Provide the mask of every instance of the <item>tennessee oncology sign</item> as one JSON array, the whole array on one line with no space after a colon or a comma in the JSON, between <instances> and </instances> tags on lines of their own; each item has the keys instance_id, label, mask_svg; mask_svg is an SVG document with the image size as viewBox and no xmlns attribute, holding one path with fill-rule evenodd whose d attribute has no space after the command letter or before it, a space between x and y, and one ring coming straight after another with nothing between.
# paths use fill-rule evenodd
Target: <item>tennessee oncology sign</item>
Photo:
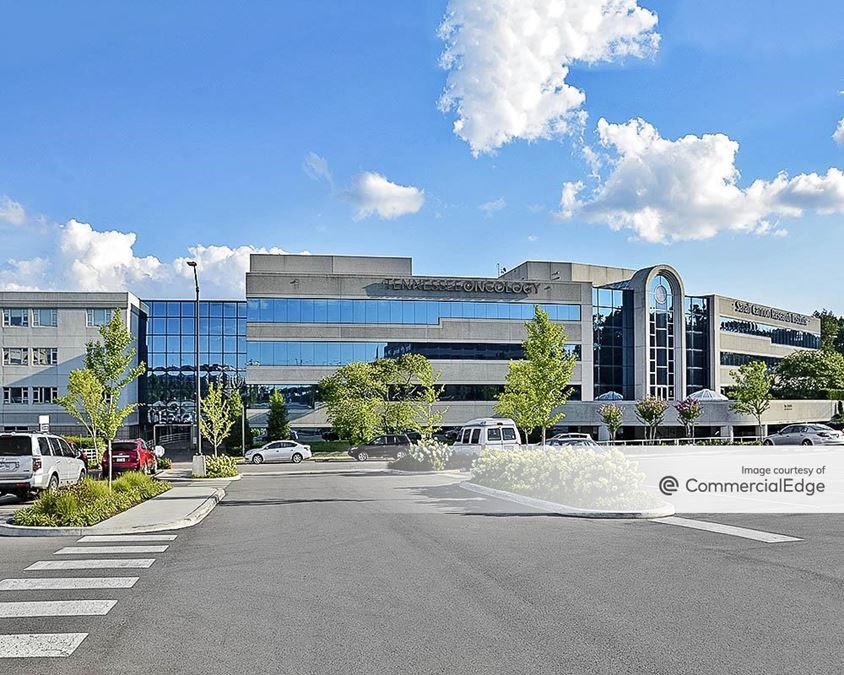
<instances>
[{"instance_id":1,"label":"tennessee oncology sign","mask_svg":"<svg viewBox=\"0 0 844 675\"><path fill-rule=\"evenodd\" d=\"M387 278L383 279L383 285L390 290L434 291L449 292L512 294L534 294L538 292L539 282L481 279L429 278L417 277L409 278Z\"/></svg>"}]
</instances>

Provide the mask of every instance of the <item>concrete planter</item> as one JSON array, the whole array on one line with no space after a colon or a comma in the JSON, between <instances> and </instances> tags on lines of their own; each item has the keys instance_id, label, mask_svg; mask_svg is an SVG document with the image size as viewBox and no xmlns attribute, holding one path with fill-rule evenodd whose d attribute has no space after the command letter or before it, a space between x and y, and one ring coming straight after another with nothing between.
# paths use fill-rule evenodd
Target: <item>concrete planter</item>
<instances>
[{"instance_id":1,"label":"concrete planter","mask_svg":"<svg viewBox=\"0 0 844 675\"><path fill-rule=\"evenodd\" d=\"M205 477L207 474L207 469L206 456L202 455L194 455L192 459L192 475L198 477Z\"/></svg>"}]
</instances>

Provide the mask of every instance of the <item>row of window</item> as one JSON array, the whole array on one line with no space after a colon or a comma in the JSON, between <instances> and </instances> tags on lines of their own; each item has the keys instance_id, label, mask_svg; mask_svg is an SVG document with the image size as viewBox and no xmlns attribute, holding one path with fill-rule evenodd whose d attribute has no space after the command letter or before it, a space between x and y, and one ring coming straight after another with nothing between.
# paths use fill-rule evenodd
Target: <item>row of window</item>
<instances>
[{"instance_id":1,"label":"row of window","mask_svg":"<svg viewBox=\"0 0 844 675\"><path fill-rule=\"evenodd\" d=\"M146 324L148 336L161 337L185 336L193 338L195 334L195 321L194 317L182 318L171 318L157 317L148 319ZM246 337L246 318L200 317L199 326L200 337L209 336Z\"/></svg>"},{"instance_id":2,"label":"row of window","mask_svg":"<svg viewBox=\"0 0 844 675\"><path fill-rule=\"evenodd\" d=\"M48 387L3 387L3 403L8 405L51 404L55 402L58 396L57 387Z\"/></svg>"},{"instance_id":3,"label":"row of window","mask_svg":"<svg viewBox=\"0 0 844 675\"><path fill-rule=\"evenodd\" d=\"M4 308L2 312L2 327L58 327L58 310L54 308ZM90 327L105 325L112 319L113 309L96 309L86 309L86 324Z\"/></svg>"},{"instance_id":4,"label":"row of window","mask_svg":"<svg viewBox=\"0 0 844 675\"><path fill-rule=\"evenodd\" d=\"M337 323L360 324L437 324L444 318L530 320L534 315L534 304L527 303L412 300L324 299L298 299L250 298L247 313L249 322L280 323ZM580 304L541 304L551 319L557 321L579 321L581 317Z\"/></svg>"},{"instance_id":5,"label":"row of window","mask_svg":"<svg viewBox=\"0 0 844 675\"><path fill-rule=\"evenodd\" d=\"M755 355L751 354L731 352L726 352L722 351L720 355L720 362L722 366L731 366L738 367L752 362L759 361L763 362L769 368L775 368L782 359L776 357Z\"/></svg>"},{"instance_id":6,"label":"row of window","mask_svg":"<svg viewBox=\"0 0 844 675\"><path fill-rule=\"evenodd\" d=\"M194 318L196 309L194 301L144 301L147 306L149 318ZM201 318L207 317L218 318L246 318L246 301L200 301L199 308L199 314Z\"/></svg>"},{"instance_id":7,"label":"row of window","mask_svg":"<svg viewBox=\"0 0 844 675\"><path fill-rule=\"evenodd\" d=\"M720 316L720 327L722 331L738 333L769 338L772 343L784 345L816 349L820 348L820 336L810 332L766 324L758 322L739 319L732 317Z\"/></svg>"},{"instance_id":8,"label":"row of window","mask_svg":"<svg viewBox=\"0 0 844 675\"><path fill-rule=\"evenodd\" d=\"M516 360L524 358L522 344L464 343L370 342L268 341L264 342L250 341L247 348L247 365L258 366L343 365L357 361L370 362L380 358L395 358L404 354L419 354L433 360ZM566 345L567 352L576 358L580 359L580 344Z\"/></svg>"},{"instance_id":9,"label":"row of window","mask_svg":"<svg viewBox=\"0 0 844 675\"><path fill-rule=\"evenodd\" d=\"M30 365L37 366L49 366L58 364L58 349L54 347L5 347L2 351L2 362L4 366L26 366Z\"/></svg>"}]
</instances>

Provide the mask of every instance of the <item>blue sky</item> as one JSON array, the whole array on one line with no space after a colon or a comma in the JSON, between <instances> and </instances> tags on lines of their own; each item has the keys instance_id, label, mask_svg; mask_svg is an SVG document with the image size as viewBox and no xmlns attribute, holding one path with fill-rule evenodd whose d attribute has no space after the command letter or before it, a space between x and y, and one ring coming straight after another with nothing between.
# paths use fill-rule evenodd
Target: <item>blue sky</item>
<instances>
[{"instance_id":1,"label":"blue sky","mask_svg":"<svg viewBox=\"0 0 844 675\"><path fill-rule=\"evenodd\" d=\"M0 259L14 259L0 278L6 286L93 287L124 284L142 294L182 294L187 288L176 263L194 246L219 246L205 273L218 294L234 294L242 260L225 256L243 245L296 252L414 256L415 272L494 276L497 263L509 267L525 259L573 260L634 267L665 261L678 267L690 292L720 292L807 312L824 305L844 314L844 191L830 167L844 167L844 147L832 138L844 114L844 4L837 2L640 2L639 7L657 15L658 48L618 58L572 61L564 82L586 94L580 128L531 140L527 133L473 156L470 144L451 130L457 113L437 109L449 73L437 64L446 44L437 33L448 2L120 3L0 3L0 78L4 100L0 120L0 215L19 208L1 230ZM757 179L766 182L760 199L739 195L733 205L695 210L704 174L678 179L671 204L652 196L665 224L654 231L635 224L651 205L622 203L638 166L653 176L678 175L724 153L725 143L673 145L679 137L721 134L736 143L734 191L743 191ZM641 117L666 142L658 153L632 156L631 146L601 145L596 125L601 117L620 134L629 120ZM398 212L380 212L362 177L373 174L417 192L396 194ZM808 200L798 183L776 187L772 182L783 170L790 177L819 173L821 202ZM585 145L606 154L602 177L593 180L581 150ZM584 183L569 217L560 215L563 183ZM331 178L308 175L302 164L311 152L323 159ZM700 227L690 234L683 223L698 219ZM67 228L71 218L91 228ZM733 221L735 209L753 213ZM692 164L684 163L683 151L694 153Z\"/></svg>"}]
</instances>

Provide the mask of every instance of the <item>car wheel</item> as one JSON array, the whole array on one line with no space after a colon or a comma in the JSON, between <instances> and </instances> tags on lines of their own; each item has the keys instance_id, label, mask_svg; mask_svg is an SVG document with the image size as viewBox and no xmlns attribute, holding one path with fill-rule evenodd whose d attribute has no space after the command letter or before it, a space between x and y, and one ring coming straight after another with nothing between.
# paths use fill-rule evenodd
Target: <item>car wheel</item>
<instances>
[{"instance_id":1,"label":"car wheel","mask_svg":"<svg viewBox=\"0 0 844 675\"><path fill-rule=\"evenodd\" d=\"M403 450L399 450L396 454L396 460L400 460L404 458L407 454L407 452Z\"/></svg>"},{"instance_id":2,"label":"car wheel","mask_svg":"<svg viewBox=\"0 0 844 675\"><path fill-rule=\"evenodd\" d=\"M252 456L251 463L255 464L259 464L263 463L264 459L262 455L258 454L256 454Z\"/></svg>"},{"instance_id":3,"label":"car wheel","mask_svg":"<svg viewBox=\"0 0 844 675\"><path fill-rule=\"evenodd\" d=\"M763 442L763 445L767 446L771 446L773 445L773 441L769 439L765 439Z\"/></svg>"},{"instance_id":4,"label":"car wheel","mask_svg":"<svg viewBox=\"0 0 844 675\"><path fill-rule=\"evenodd\" d=\"M291 460L293 463L297 464L301 462L303 458L301 454L297 452L292 455Z\"/></svg>"},{"instance_id":5,"label":"car wheel","mask_svg":"<svg viewBox=\"0 0 844 675\"><path fill-rule=\"evenodd\" d=\"M360 451L356 456L356 460L360 462L363 462L367 460L369 456L367 452L365 451Z\"/></svg>"},{"instance_id":6,"label":"car wheel","mask_svg":"<svg viewBox=\"0 0 844 675\"><path fill-rule=\"evenodd\" d=\"M54 491L58 489L59 485L59 479L58 475L54 474L50 478L48 483L47 490L50 491Z\"/></svg>"},{"instance_id":7,"label":"car wheel","mask_svg":"<svg viewBox=\"0 0 844 675\"><path fill-rule=\"evenodd\" d=\"M809 446L813 445L813 442L809 439L805 439L802 441L802 445L805 446Z\"/></svg>"}]
</instances>

